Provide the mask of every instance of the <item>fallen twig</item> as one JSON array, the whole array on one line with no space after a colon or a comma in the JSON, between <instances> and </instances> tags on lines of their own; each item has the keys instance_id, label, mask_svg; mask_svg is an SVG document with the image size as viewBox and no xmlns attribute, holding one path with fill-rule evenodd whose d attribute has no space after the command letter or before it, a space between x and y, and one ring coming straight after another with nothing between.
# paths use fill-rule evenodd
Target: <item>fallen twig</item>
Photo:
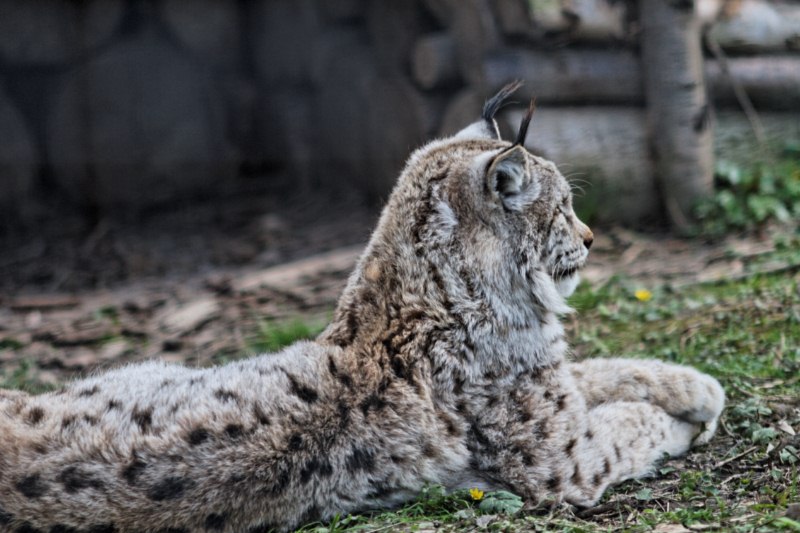
<instances>
[{"instance_id":1,"label":"fallen twig","mask_svg":"<svg viewBox=\"0 0 800 533\"><path fill-rule=\"evenodd\" d=\"M732 462L742 458L757 450L759 447L755 445L748 448L742 452L736 455L721 461L712 466L712 470L716 470Z\"/></svg>"}]
</instances>

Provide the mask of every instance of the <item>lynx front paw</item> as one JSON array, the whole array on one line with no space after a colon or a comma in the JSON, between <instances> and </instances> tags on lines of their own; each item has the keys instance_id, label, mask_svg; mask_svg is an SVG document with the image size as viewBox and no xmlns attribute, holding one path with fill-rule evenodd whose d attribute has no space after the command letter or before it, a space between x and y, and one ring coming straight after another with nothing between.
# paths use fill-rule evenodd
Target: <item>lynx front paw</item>
<instances>
[{"instance_id":1,"label":"lynx front paw","mask_svg":"<svg viewBox=\"0 0 800 533\"><path fill-rule=\"evenodd\" d=\"M707 443L715 433L720 415L723 409L725 401L725 393L719 382L712 377L698 372L692 387L693 404L691 408L678 414L678 418L682 419L700 426L700 433L694 438L692 445L696 446Z\"/></svg>"}]
</instances>

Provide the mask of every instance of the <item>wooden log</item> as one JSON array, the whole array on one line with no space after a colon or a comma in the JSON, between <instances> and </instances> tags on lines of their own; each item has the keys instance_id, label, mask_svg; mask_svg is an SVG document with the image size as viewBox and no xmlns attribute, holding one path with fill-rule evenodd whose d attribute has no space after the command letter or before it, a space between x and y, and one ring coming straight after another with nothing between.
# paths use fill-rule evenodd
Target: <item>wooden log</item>
<instances>
[{"instance_id":1,"label":"wooden log","mask_svg":"<svg viewBox=\"0 0 800 533\"><path fill-rule=\"evenodd\" d=\"M534 39L540 36L540 32L537 31L532 22L529 9L529 4L527 0L496 0L493 5L501 31L506 36L513 38Z\"/></svg>"},{"instance_id":2,"label":"wooden log","mask_svg":"<svg viewBox=\"0 0 800 533\"><path fill-rule=\"evenodd\" d=\"M770 52L800 51L800 4L793 2L758 0L743 0L737 3L737 9L722 13L720 19L712 27L708 36L717 42L722 48L731 52L759 53Z\"/></svg>"},{"instance_id":3,"label":"wooden log","mask_svg":"<svg viewBox=\"0 0 800 533\"><path fill-rule=\"evenodd\" d=\"M517 93L518 97L528 98L534 95L539 103L564 105L582 103L639 104L644 102L640 62L630 50L563 50L548 52L525 49L510 49L491 54L484 63L485 76L490 93L514 79L522 79L526 82ZM730 75L725 74L716 60L704 60L705 75L716 106L739 107L739 102L734 98L731 77L743 87L759 110L791 110L800 107L800 58L791 56L728 58ZM438 63L452 64L452 58L448 61L446 47L434 49L440 55L434 60ZM430 80L434 87L444 80Z\"/></svg>"},{"instance_id":4,"label":"wooden log","mask_svg":"<svg viewBox=\"0 0 800 533\"><path fill-rule=\"evenodd\" d=\"M437 33L425 36L419 39L414 48L411 65L413 78L421 88L428 90L457 85L461 79L459 71L455 63L455 43L448 33Z\"/></svg>"},{"instance_id":5,"label":"wooden log","mask_svg":"<svg viewBox=\"0 0 800 533\"><path fill-rule=\"evenodd\" d=\"M738 107L739 103L734 93L731 78L742 87L756 108L760 110L800 110L800 58L784 56L760 56L749 58L738 58L728 59L729 74L724 74L718 61L706 61L706 75L715 106Z\"/></svg>"},{"instance_id":6,"label":"wooden log","mask_svg":"<svg viewBox=\"0 0 800 533\"><path fill-rule=\"evenodd\" d=\"M562 41L581 42L623 41L632 39L626 23L627 9L625 2L610 2L606 0L528 0L529 13L527 18L536 31L527 35L539 39L557 36Z\"/></svg>"},{"instance_id":7,"label":"wooden log","mask_svg":"<svg viewBox=\"0 0 800 533\"><path fill-rule=\"evenodd\" d=\"M577 194L576 201L581 210L600 221L623 223L635 226L659 219L663 211L649 154L646 116L645 109L613 106L583 106L579 107L539 107L531 124L526 145L532 151L556 163L565 176L574 178L583 191ZM718 158L731 159L738 163L749 164L762 155L749 122L742 112L725 110L716 114L714 149ZM779 145L786 142L800 142L800 110L793 112L765 112L760 114L768 144ZM516 132L524 112L513 109L501 113L498 120L502 130ZM481 104L476 102L471 114L475 115Z\"/></svg>"},{"instance_id":8,"label":"wooden log","mask_svg":"<svg viewBox=\"0 0 800 533\"><path fill-rule=\"evenodd\" d=\"M512 49L491 54L484 66L489 91L498 89L513 79L522 79L526 82L516 95L526 98L535 96L538 102L563 105L583 103L632 104L643 103L644 97L639 60L629 50L562 50L548 53L527 49ZM716 106L739 107L739 103L733 95L732 78L743 87L759 110L795 110L800 104L800 58L789 56L752 57L728 58L730 76L724 73L716 60L704 60L705 75ZM447 64L446 49L440 48L438 62Z\"/></svg>"},{"instance_id":9,"label":"wooden log","mask_svg":"<svg viewBox=\"0 0 800 533\"><path fill-rule=\"evenodd\" d=\"M637 104L643 102L643 90L639 58L630 50L564 50L544 51L525 49L512 49L489 55L483 66L486 83L489 88L498 88L514 79L522 79L526 82L515 96L524 98L535 96L539 102L559 104L584 102Z\"/></svg>"},{"instance_id":10,"label":"wooden log","mask_svg":"<svg viewBox=\"0 0 800 533\"><path fill-rule=\"evenodd\" d=\"M640 11L643 74L651 151L654 161L654 167L670 222L677 228L685 229L691 224L692 210L697 201L711 192L713 179L713 135L710 117L712 111L705 92L700 22L696 15L694 2L670 3L663 0L642 0L639 5Z\"/></svg>"}]
</instances>

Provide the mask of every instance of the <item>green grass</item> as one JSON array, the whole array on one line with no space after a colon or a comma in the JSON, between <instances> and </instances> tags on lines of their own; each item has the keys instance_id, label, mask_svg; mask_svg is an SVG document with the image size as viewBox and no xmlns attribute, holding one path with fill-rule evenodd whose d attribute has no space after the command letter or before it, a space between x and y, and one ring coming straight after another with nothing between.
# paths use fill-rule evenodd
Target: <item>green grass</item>
<instances>
[{"instance_id":1,"label":"green grass","mask_svg":"<svg viewBox=\"0 0 800 533\"><path fill-rule=\"evenodd\" d=\"M320 320L305 320L296 318L288 321L264 321L260 323L257 333L248 344L251 349L257 352L275 352L300 340L313 339L321 333L326 326L326 321Z\"/></svg>"}]
</instances>

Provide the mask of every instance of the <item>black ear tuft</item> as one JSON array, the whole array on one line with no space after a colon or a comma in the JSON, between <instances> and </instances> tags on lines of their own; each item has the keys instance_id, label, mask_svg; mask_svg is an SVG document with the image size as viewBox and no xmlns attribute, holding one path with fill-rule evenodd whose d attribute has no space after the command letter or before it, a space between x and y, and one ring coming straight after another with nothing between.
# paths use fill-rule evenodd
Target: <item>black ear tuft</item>
<instances>
[{"instance_id":1,"label":"black ear tuft","mask_svg":"<svg viewBox=\"0 0 800 533\"><path fill-rule=\"evenodd\" d=\"M535 103L535 99L531 98L528 109L521 122L519 131L516 139L514 145L524 145L531 120L536 108Z\"/></svg>"},{"instance_id":2,"label":"black ear tuft","mask_svg":"<svg viewBox=\"0 0 800 533\"><path fill-rule=\"evenodd\" d=\"M506 99L518 89L523 83L521 80L517 80L504 86L499 92L489 99L486 102L483 108L482 118L493 125L494 117Z\"/></svg>"}]
</instances>

